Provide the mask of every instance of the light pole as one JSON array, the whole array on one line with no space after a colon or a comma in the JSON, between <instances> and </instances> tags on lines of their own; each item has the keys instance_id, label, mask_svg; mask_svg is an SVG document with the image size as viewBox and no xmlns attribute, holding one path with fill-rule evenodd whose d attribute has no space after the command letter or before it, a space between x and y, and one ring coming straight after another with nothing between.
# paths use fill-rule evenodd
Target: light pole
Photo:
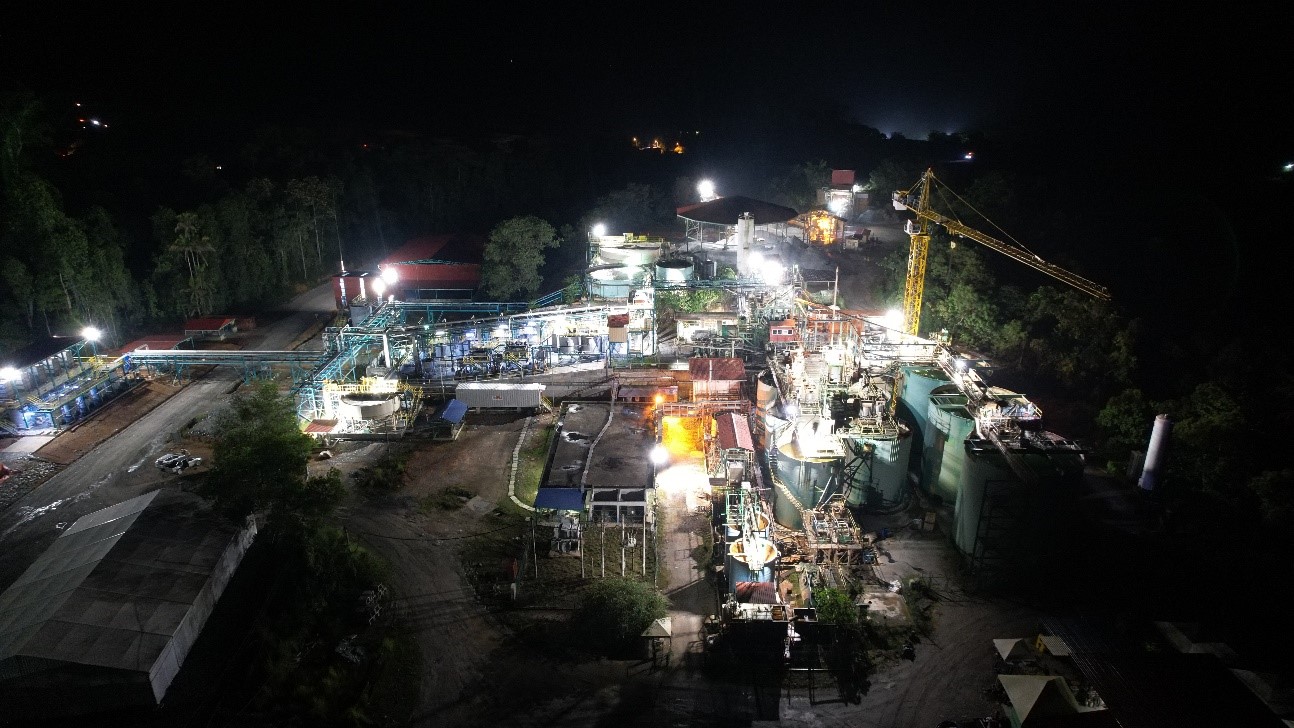
<instances>
[{"instance_id":1,"label":"light pole","mask_svg":"<svg viewBox=\"0 0 1294 728\"><path fill-rule=\"evenodd\" d=\"M93 326L86 326L81 332L82 338L91 343L92 349L92 356L97 357L97 342L102 336L102 332L97 328Z\"/></svg>"}]
</instances>

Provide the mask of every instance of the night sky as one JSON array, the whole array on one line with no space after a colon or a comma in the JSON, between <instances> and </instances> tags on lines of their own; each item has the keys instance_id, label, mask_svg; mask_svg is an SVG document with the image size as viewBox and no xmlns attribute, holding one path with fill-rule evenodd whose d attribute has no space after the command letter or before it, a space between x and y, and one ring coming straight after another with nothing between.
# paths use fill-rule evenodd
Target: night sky
<instances>
[{"instance_id":1,"label":"night sky","mask_svg":"<svg viewBox=\"0 0 1294 728\"><path fill-rule=\"evenodd\" d=\"M519 10L499 4L295 6L267 2L234 8L221 4L171 4L130 11L110 2L26 14L0 9L0 88L27 88L72 114L75 100L132 139L131 164L153 156L174 168L192 153L232 156L258 127L302 124L358 140L369 134L558 133L578 144L582 138L669 135L685 129L725 139L731 148L785 134L801 136L793 162L816 158L821 129L768 122L787 113L841 118L918 139L933 131L981 130L1011 146L1025 167L1069 176L1065 205L1093 213L1090 249L1076 252L1090 275L1121 291L1150 296L1137 280L1108 280L1129 270L1154 279L1156 256L1202 263L1160 276L1177 284L1173 300L1196 306L1272 289L1290 265L1286 230L1242 209L1286 209L1290 193L1265 190L1294 156L1289 96L1294 10L1261 13L1216 6L1206 14L1184 5L1155 12L1111 4L1032 5L1009 10L989 4L834 4L651 5L615 10L536 3ZM880 160L831 160L828 164L863 168ZM1120 256L1133 247L1145 254L1135 265ZM1198 295L1205 286L1219 291L1214 299Z\"/></svg>"},{"instance_id":2,"label":"night sky","mask_svg":"<svg viewBox=\"0 0 1294 728\"><path fill-rule=\"evenodd\" d=\"M612 14L537 2L519 11L492 4L417 5L413 12L353 3L344 9L259 3L240 12L221 4L155 5L148 11L125 11L113 2L61 7L40 17L0 10L0 39L5 81L91 103L105 116L182 140L276 121L432 130L480 129L483 123L502 129L654 128L681 129L718 124L775 99L788 105L828 97L865 125L922 139L928 132L1027 126L1039 132L1095 136L1121 132L1139 148L1149 139L1188 156L1242 135L1274 154L1282 150L1290 119L1286 103L1293 12L1287 7L1278 14L1134 10L1106 3L1083 9L1044 6L1008 11L965 2L946 9L920 4L744 5L722 9L660 5Z\"/></svg>"}]
</instances>

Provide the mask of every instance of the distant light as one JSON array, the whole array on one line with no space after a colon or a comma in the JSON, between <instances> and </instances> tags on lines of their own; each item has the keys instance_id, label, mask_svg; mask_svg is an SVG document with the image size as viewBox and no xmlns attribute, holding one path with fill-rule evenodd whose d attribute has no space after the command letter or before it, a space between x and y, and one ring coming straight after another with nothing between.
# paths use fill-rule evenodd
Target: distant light
<instances>
[{"instance_id":1,"label":"distant light","mask_svg":"<svg viewBox=\"0 0 1294 728\"><path fill-rule=\"evenodd\" d=\"M761 267L762 279L769 284L782 284L784 273L784 268L782 264L775 260L766 260Z\"/></svg>"},{"instance_id":2,"label":"distant light","mask_svg":"<svg viewBox=\"0 0 1294 728\"><path fill-rule=\"evenodd\" d=\"M592 236L600 238L607 234L607 226L603 223L598 223L593 226L592 231Z\"/></svg>"},{"instance_id":3,"label":"distant light","mask_svg":"<svg viewBox=\"0 0 1294 728\"><path fill-rule=\"evenodd\" d=\"M373 281L372 286L375 296L380 298L384 293L387 287L385 282L380 278L378 278Z\"/></svg>"},{"instance_id":4,"label":"distant light","mask_svg":"<svg viewBox=\"0 0 1294 728\"><path fill-rule=\"evenodd\" d=\"M81 332L82 338L92 342L96 342L102 337L102 332L97 328L93 326L86 326Z\"/></svg>"},{"instance_id":5,"label":"distant light","mask_svg":"<svg viewBox=\"0 0 1294 728\"><path fill-rule=\"evenodd\" d=\"M957 359L954 363L956 371L965 371L967 367L967 362L962 359Z\"/></svg>"},{"instance_id":6,"label":"distant light","mask_svg":"<svg viewBox=\"0 0 1294 728\"><path fill-rule=\"evenodd\" d=\"M966 152L964 156L965 161L966 160L972 160L974 157L974 152Z\"/></svg>"},{"instance_id":7,"label":"distant light","mask_svg":"<svg viewBox=\"0 0 1294 728\"><path fill-rule=\"evenodd\" d=\"M435 336L438 337L443 337L447 336L447 331L443 330L439 330L435 332Z\"/></svg>"},{"instance_id":8,"label":"distant light","mask_svg":"<svg viewBox=\"0 0 1294 728\"><path fill-rule=\"evenodd\" d=\"M83 105L79 102L77 102L76 101L75 106L80 107Z\"/></svg>"},{"instance_id":9,"label":"distant light","mask_svg":"<svg viewBox=\"0 0 1294 728\"><path fill-rule=\"evenodd\" d=\"M664 401L664 396L660 394L656 394L654 398L655 404L658 405L662 404Z\"/></svg>"},{"instance_id":10,"label":"distant light","mask_svg":"<svg viewBox=\"0 0 1294 728\"><path fill-rule=\"evenodd\" d=\"M848 206L848 202L845 198L835 197L828 204L828 209L834 214L838 216L842 216L847 213Z\"/></svg>"},{"instance_id":11,"label":"distant light","mask_svg":"<svg viewBox=\"0 0 1294 728\"><path fill-rule=\"evenodd\" d=\"M1294 171L1294 163L1286 163L1283 167L1283 171L1288 172Z\"/></svg>"},{"instance_id":12,"label":"distant light","mask_svg":"<svg viewBox=\"0 0 1294 728\"><path fill-rule=\"evenodd\" d=\"M851 186L851 191L856 194L862 192L863 188L861 184L855 184Z\"/></svg>"},{"instance_id":13,"label":"distant light","mask_svg":"<svg viewBox=\"0 0 1294 728\"><path fill-rule=\"evenodd\" d=\"M215 168L217 171L222 170L222 165L216 165Z\"/></svg>"},{"instance_id":14,"label":"distant light","mask_svg":"<svg viewBox=\"0 0 1294 728\"><path fill-rule=\"evenodd\" d=\"M96 126L100 126L101 122L97 119L92 119L91 118L90 123Z\"/></svg>"},{"instance_id":15,"label":"distant light","mask_svg":"<svg viewBox=\"0 0 1294 728\"><path fill-rule=\"evenodd\" d=\"M699 182L697 186L698 193L702 202L707 202L716 199L716 190L714 182L708 179L704 179Z\"/></svg>"},{"instance_id":16,"label":"distant light","mask_svg":"<svg viewBox=\"0 0 1294 728\"><path fill-rule=\"evenodd\" d=\"M14 366L7 366L0 369L0 381L4 381L13 382L21 379L21 374Z\"/></svg>"},{"instance_id":17,"label":"distant light","mask_svg":"<svg viewBox=\"0 0 1294 728\"><path fill-rule=\"evenodd\" d=\"M747 257L747 266L751 269L758 270L762 269L764 261L762 254L757 251L751 251Z\"/></svg>"},{"instance_id":18,"label":"distant light","mask_svg":"<svg viewBox=\"0 0 1294 728\"><path fill-rule=\"evenodd\" d=\"M388 266L381 271L381 278L389 285L394 285L399 279L399 274L397 269L393 266Z\"/></svg>"},{"instance_id":19,"label":"distant light","mask_svg":"<svg viewBox=\"0 0 1294 728\"><path fill-rule=\"evenodd\" d=\"M653 464L660 465L665 463L668 459L668 451L660 444L654 446L650 452L650 459Z\"/></svg>"}]
</instances>

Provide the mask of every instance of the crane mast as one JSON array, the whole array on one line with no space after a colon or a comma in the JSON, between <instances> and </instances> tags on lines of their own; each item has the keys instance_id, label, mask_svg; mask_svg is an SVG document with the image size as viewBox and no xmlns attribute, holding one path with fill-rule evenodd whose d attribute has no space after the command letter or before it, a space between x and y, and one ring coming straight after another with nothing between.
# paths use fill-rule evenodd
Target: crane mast
<instances>
[{"instance_id":1,"label":"crane mast","mask_svg":"<svg viewBox=\"0 0 1294 728\"><path fill-rule=\"evenodd\" d=\"M1048 262L1022 247L996 239L931 209L929 204L932 183L936 180L932 169L927 169L920 180L909 190L895 192L892 199L897 210L912 210L917 219L907 221L906 230L911 239L904 298L904 328L907 334L917 335L922 303L931 225L938 224L954 235L970 239L1067 284L1100 300L1110 300L1111 296L1105 287Z\"/></svg>"}]
</instances>

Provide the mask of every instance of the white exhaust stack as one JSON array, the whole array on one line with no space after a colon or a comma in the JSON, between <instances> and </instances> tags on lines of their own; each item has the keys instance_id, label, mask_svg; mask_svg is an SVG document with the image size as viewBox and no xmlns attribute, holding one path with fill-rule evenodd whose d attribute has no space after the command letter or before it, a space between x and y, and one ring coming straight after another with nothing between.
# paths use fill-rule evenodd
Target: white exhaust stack
<instances>
[{"instance_id":1,"label":"white exhaust stack","mask_svg":"<svg viewBox=\"0 0 1294 728\"><path fill-rule=\"evenodd\" d=\"M738 275L743 278L750 277L747 260L749 249L753 242L754 236L753 232L754 224L753 216L748 212L744 212L738 221L736 230L737 248L737 263Z\"/></svg>"},{"instance_id":2,"label":"white exhaust stack","mask_svg":"<svg viewBox=\"0 0 1294 728\"><path fill-rule=\"evenodd\" d=\"M1158 484L1166 463L1166 453L1172 429L1172 422L1166 414L1159 414L1155 419L1145 458L1145 464L1141 475L1138 484L1143 490L1153 491Z\"/></svg>"}]
</instances>

